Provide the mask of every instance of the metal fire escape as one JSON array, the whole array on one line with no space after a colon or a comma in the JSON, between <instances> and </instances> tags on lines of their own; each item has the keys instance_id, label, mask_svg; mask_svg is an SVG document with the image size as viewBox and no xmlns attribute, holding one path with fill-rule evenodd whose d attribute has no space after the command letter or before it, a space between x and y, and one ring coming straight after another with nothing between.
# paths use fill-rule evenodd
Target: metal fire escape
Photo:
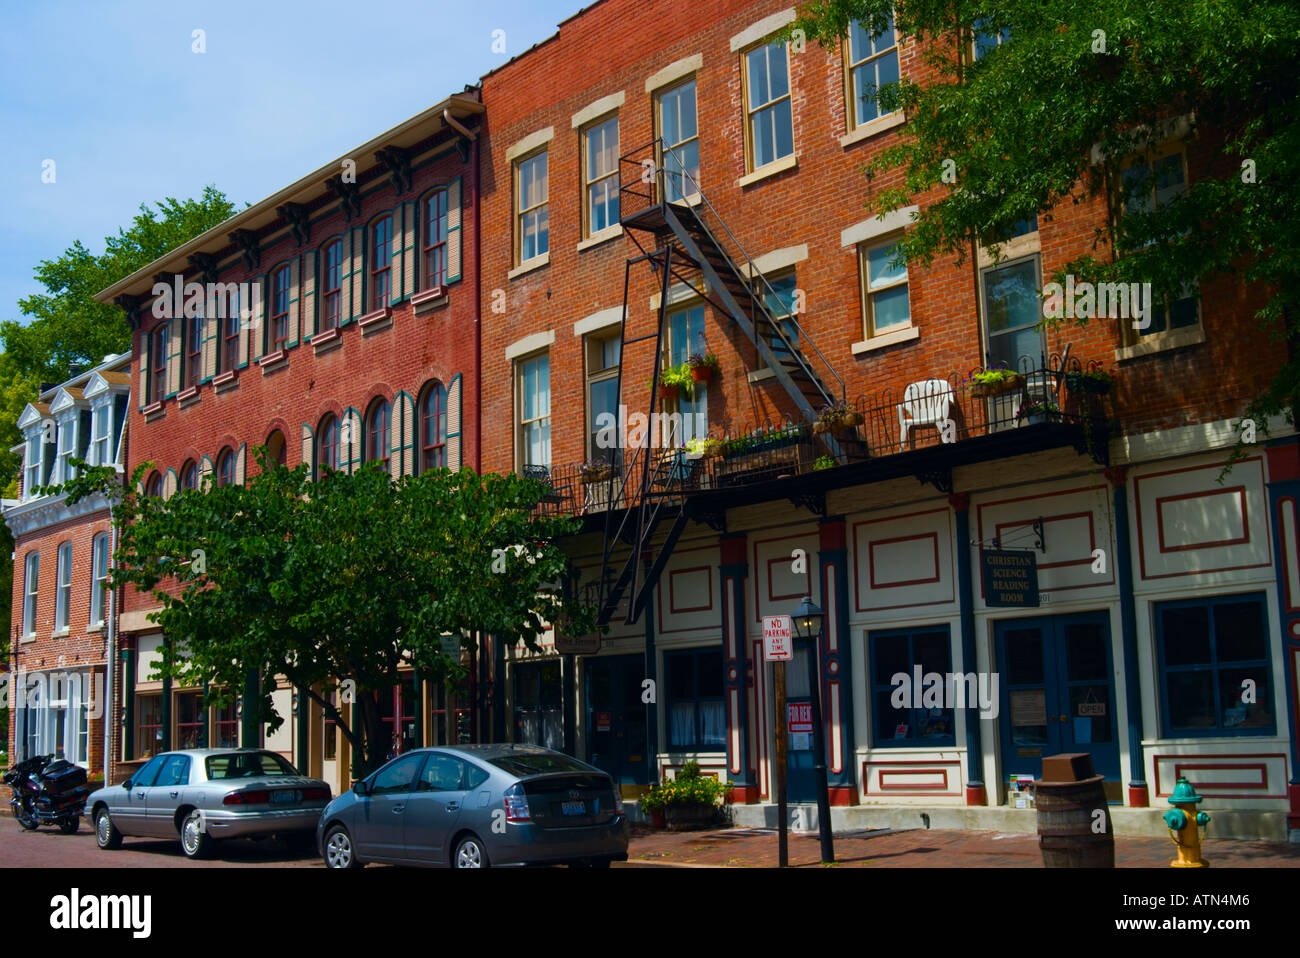
<instances>
[{"instance_id":1,"label":"metal fire escape","mask_svg":"<svg viewBox=\"0 0 1300 958\"><path fill-rule=\"evenodd\" d=\"M642 252L626 261L618 382L620 402L638 410L643 407L628 401L623 372L629 346L654 340L653 376L649 384L649 422L654 423L673 281L688 286L718 311L755 347L760 365L765 365L803 418L812 423L823 406L845 400L845 384L799 324L797 314L779 317L770 308L781 299L709 202L676 153L666 152L658 139L620 158L620 224ZM624 451L620 469L611 475L598 596L599 623L608 623L630 588L625 622L636 623L688 520L689 481L680 456L647 447ZM628 337L629 297L632 269L644 263L652 269L659 285L659 307L654 332ZM843 451L828 432L819 437L830 454L840 458ZM665 536L656 546L653 542L663 522L671 520Z\"/></svg>"}]
</instances>

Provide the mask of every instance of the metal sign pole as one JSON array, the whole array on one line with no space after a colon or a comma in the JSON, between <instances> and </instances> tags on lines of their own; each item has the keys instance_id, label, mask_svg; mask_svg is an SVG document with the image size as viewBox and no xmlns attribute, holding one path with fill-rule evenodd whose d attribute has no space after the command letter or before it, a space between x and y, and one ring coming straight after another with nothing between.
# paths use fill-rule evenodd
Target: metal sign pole
<instances>
[{"instance_id":1,"label":"metal sign pole","mask_svg":"<svg viewBox=\"0 0 1300 958\"><path fill-rule=\"evenodd\" d=\"M781 868L788 867L788 822L787 799L787 720L786 689L786 661L779 660L774 662L775 692L777 721L775 750L779 841L779 852L778 863Z\"/></svg>"}]
</instances>

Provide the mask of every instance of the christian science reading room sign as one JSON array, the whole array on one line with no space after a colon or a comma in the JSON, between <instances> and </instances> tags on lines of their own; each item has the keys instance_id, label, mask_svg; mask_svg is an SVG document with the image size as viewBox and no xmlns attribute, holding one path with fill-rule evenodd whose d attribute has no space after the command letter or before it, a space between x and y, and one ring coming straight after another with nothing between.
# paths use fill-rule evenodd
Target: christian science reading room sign
<instances>
[{"instance_id":1,"label":"christian science reading room sign","mask_svg":"<svg viewBox=\"0 0 1300 958\"><path fill-rule=\"evenodd\" d=\"M981 549L981 562L986 606L992 607L1038 607L1040 603L1037 575L1036 554L1032 552Z\"/></svg>"}]
</instances>

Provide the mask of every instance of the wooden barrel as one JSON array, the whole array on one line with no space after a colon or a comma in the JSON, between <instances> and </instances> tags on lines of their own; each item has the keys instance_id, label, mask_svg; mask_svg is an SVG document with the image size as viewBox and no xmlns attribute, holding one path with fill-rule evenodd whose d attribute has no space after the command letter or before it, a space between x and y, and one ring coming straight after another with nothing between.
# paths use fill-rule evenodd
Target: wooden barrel
<instances>
[{"instance_id":1,"label":"wooden barrel","mask_svg":"<svg viewBox=\"0 0 1300 958\"><path fill-rule=\"evenodd\" d=\"M1050 868L1114 868L1114 838L1102 776L1096 775L1076 782L1036 782L1035 787L1039 841L1044 866ZM1100 809L1103 819L1095 815Z\"/></svg>"}]
</instances>

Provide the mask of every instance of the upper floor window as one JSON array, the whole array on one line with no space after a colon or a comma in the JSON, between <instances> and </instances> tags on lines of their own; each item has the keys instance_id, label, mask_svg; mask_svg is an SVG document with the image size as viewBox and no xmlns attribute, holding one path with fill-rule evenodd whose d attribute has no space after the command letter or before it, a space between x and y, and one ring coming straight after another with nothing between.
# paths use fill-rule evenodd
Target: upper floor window
<instances>
[{"instance_id":1,"label":"upper floor window","mask_svg":"<svg viewBox=\"0 0 1300 958\"><path fill-rule=\"evenodd\" d=\"M195 461L189 460L183 466L180 473L179 481L181 490L193 490L198 488L198 469Z\"/></svg>"},{"instance_id":2,"label":"upper floor window","mask_svg":"<svg viewBox=\"0 0 1300 958\"><path fill-rule=\"evenodd\" d=\"M233 485L234 480L234 453L228 448L224 448L219 455L217 466L217 486L222 487Z\"/></svg>"},{"instance_id":3,"label":"upper floor window","mask_svg":"<svg viewBox=\"0 0 1300 958\"><path fill-rule=\"evenodd\" d=\"M617 422L618 411L621 338L619 334L604 336L589 336L586 342L588 443L588 457L613 464L618 462L617 442L610 443L610 422Z\"/></svg>"},{"instance_id":4,"label":"upper floor window","mask_svg":"<svg viewBox=\"0 0 1300 958\"><path fill-rule=\"evenodd\" d=\"M317 478L321 477L326 469L335 470L339 468L340 455L339 426L337 418L331 414L323 418L317 431L316 454Z\"/></svg>"},{"instance_id":5,"label":"upper floor window","mask_svg":"<svg viewBox=\"0 0 1300 958\"><path fill-rule=\"evenodd\" d=\"M202 373L202 344L204 319L199 309L200 315L186 316L181 321L183 348L182 367L183 365L182 382L183 388L198 387Z\"/></svg>"},{"instance_id":6,"label":"upper floor window","mask_svg":"<svg viewBox=\"0 0 1300 958\"><path fill-rule=\"evenodd\" d=\"M907 267L905 262L894 262L902 257L897 237L881 243L863 244L859 247L859 256L865 335L869 338L911 326Z\"/></svg>"},{"instance_id":7,"label":"upper floor window","mask_svg":"<svg viewBox=\"0 0 1300 958\"><path fill-rule=\"evenodd\" d=\"M974 58L978 59L995 49L1010 39L1011 32L1009 27L1005 27L1000 30L995 31L990 28L987 18L980 18L975 21L973 32L974 36L973 45Z\"/></svg>"},{"instance_id":8,"label":"upper floor window","mask_svg":"<svg viewBox=\"0 0 1300 958\"><path fill-rule=\"evenodd\" d=\"M984 269L981 274L984 298L984 316L986 325L988 366L1023 371L1041 368L1043 362L1043 335L1040 327L1042 304L1038 256L1031 256Z\"/></svg>"},{"instance_id":9,"label":"upper floor window","mask_svg":"<svg viewBox=\"0 0 1300 958\"><path fill-rule=\"evenodd\" d=\"M73 478L75 471L70 462L75 450L78 419L77 415L74 411L72 417L58 424L57 437L57 451L54 466L53 483L61 483Z\"/></svg>"},{"instance_id":10,"label":"upper floor window","mask_svg":"<svg viewBox=\"0 0 1300 958\"><path fill-rule=\"evenodd\" d=\"M1149 214L1170 207L1187 192L1187 169L1185 152L1178 144L1168 144L1133 159L1124 166L1122 176L1124 194L1122 209L1124 216ZM1148 325L1137 330L1131 322L1121 323L1125 342L1132 343L1140 338L1196 326L1200 321L1199 296L1195 284L1187 284L1174 297L1162 297L1152 304Z\"/></svg>"},{"instance_id":11,"label":"upper floor window","mask_svg":"<svg viewBox=\"0 0 1300 958\"><path fill-rule=\"evenodd\" d=\"M26 442L24 485L24 497L29 498L34 497L42 483L44 447L43 436L39 430L28 435Z\"/></svg>"},{"instance_id":12,"label":"upper floor window","mask_svg":"<svg viewBox=\"0 0 1300 958\"><path fill-rule=\"evenodd\" d=\"M169 336L169 323L162 323L154 329L151 340L148 401L152 403L161 401L165 397L167 377L167 343Z\"/></svg>"},{"instance_id":13,"label":"upper floor window","mask_svg":"<svg viewBox=\"0 0 1300 958\"><path fill-rule=\"evenodd\" d=\"M341 273L342 245L341 240L334 240L325 247L323 258L324 268L323 285L324 307L322 311L321 330L335 329L340 322L341 305Z\"/></svg>"},{"instance_id":14,"label":"upper floor window","mask_svg":"<svg viewBox=\"0 0 1300 958\"><path fill-rule=\"evenodd\" d=\"M267 438L266 445L270 461L277 465L283 466L287 464L287 445L284 434L278 429L273 431Z\"/></svg>"},{"instance_id":15,"label":"upper floor window","mask_svg":"<svg viewBox=\"0 0 1300 958\"><path fill-rule=\"evenodd\" d=\"M549 371L549 354L543 353L517 362L517 389L519 400L518 438L521 463L526 466L533 465L550 466L551 461Z\"/></svg>"},{"instance_id":16,"label":"upper floor window","mask_svg":"<svg viewBox=\"0 0 1300 958\"><path fill-rule=\"evenodd\" d=\"M666 365L680 366L688 361L690 355L708 353L705 331L705 309L703 305L692 305L677 310L669 315ZM679 428L670 421L666 427L670 434L661 433L658 442L662 445L676 447L691 439L703 438L708 433L708 383L694 383L689 392L683 390L675 400L676 412L680 417L680 438L675 431ZM675 410L665 409L669 413Z\"/></svg>"},{"instance_id":17,"label":"upper floor window","mask_svg":"<svg viewBox=\"0 0 1300 958\"><path fill-rule=\"evenodd\" d=\"M420 407L420 452L419 471L447 467L446 452L447 410L446 404L447 396L446 390L441 382L435 381L426 388Z\"/></svg>"},{"instance_id":18,"label":"upper floor window","mask_svg":"<svg viewBox=\"0 0 1300 958\"><path fill-rule=\"evenodd\" d=\"M162 477L158 472L154 472L150 477L145 486L145 495L153 497L161 497L162 493Z\"/></svg>"},{"instance_id":19,"label":"upper floor window","mask_svg":"<svg viewBox=\"0 0 1300 958\"><path fill-rule=\"evenodd\" d=\"M848 83L851 106L849 113L851 127L861 126L890 113L882 113L876 99L880 88L900 81L899 52L891 14L889 26L881 33L872 37L868 32L868 24L857 20L851 24L847 48L848 64Z\"/></svg>"},{"instance_id":20,"label":"upper floor window","mask_svg":"<svg viewBox=\"0 0 1300 958\"><path fill-rule=\"evenodd\" d=\"M665 176L665 191L669 202L674 202L697 195L700 170L696 93L696 81L692 79L660 94L658 101L658 122L664 150L662 165Z\"/></svg>"},{"instance_id":21,"label":"upper floor window","mask_svg":"<svg viewBox=\"0 0 1300 958\"><path fill-rule=\"evenodd\" d=\"M39 559L39 553L35 551L28 553L25 560L25 573L23 619L23 634L30 637L35 635L38 591Z\"/></svg>"},{"instance_id":22,"label":"upper floor window","mask_svg":"<svg viewBox=\"0 0 1300 958\"><path fill-rule=\"evenodd\" d=\"M588 127L583 131L584 169L584 207L586 235L590 236L617 225L619 221L618 141L619 137L618 118L615 114Z\"/></svg>"},{"instance_id":23,"label":"upper floor window","mask_svg":"<svg viewBox=\"0 0 1300 958\"><path fill-rule=\"evenodd\" d=\"M390 406L386 400L380 399L372 403L367 422L367 436L366 457L367 461L380 463L387 472L390 465Z\"/></svg>"},{"instance_id":24,"label":"upper floor window","mask_svg":"<svg viewBox=\"0 0 1300 958\"><path fill-rule=\"evenodd\" d=\"M381 309L388 305L391 288L392 217L385 215L378 220L371 226L371 259L370 263L371 287L370 306L372 310Z\"/></svg>"},{"instance_id":25,"label":"upper floor window","mask_svg":"<svg viewBox=\"0 0 1300 958\"><path fill-rule=\"evenodd\" d=\"M792 103L790 93L787 46L782 40L752 48L744 54L745 70L745 106L749 169L756 170L793 154Z\"/></svg>"},{"instance_id":26,"label":"upper floor window","mask_svg":"<svg viewBox=\"0 0 1300 958\"><path fill-rule=\"evenodd\" d=\"M424 215L422 252L423 288L432 289L445 285L447 272L447 231L448 223L447 190L437 189L430 193L424 201Z\"/></svg>"},{"instance_id":27,"label":"upper floor window","mask_svg":"<svg viewBox=\"0 0 1300 958\"><path fill-rule=\"evenodd\" d=\"M288 265L279 267L273 274L272 279L270 324L268 330L268 351L273 352L283 348L287 344L290 290L290 271Z\"/></svg>"},{"instance_id":28,"label":"upper floor window","mask_svg":"<svg viewBox=\"0 0 1300 958\"><path fill-rule=\"evenodd\" d=\"M95 408L92 415L92 431L91 462L96 465L110 465L114 459L111 443L112 407L106 403Z\"/></svg>"},{"instance_id":29,"label":"upper floor window","mask_svg":"<svg viewBox=\"0 0 1300 958\"><path fill-rule=\"evenodd\" d=\"M69 627L72 572L71 573L72 551L72 542L64 542L59 545L56 555L56 593L55 632L66 631Z\"/></svg>"},{"instance_id":30,"label":"upper floor window","mask_svg":"<svg viewBox=\"0 0 1300 958\"><path fill-rule=\"evenodd\" d=\"M217 298L218 314L217 322L219 343L216 358L216 371L221 374L237 369L239 361L239 341L241 329L240 302L237 283L229 283L230 288L227 294Z\"/></svg>"},{"instance_id":31,"label":"upper floor window","mask_svg":"<svg viewBox=\"0 0 1300 958\"><path fill-rule=\"evenodd\" d=\"M109 538L107 533L99 533L94 538L92 544L92 575L90 605L90 625L102 625L107 618Z\"/></svg>"},{"instance_id":32,"label":"upper floor window","mask_svg":"<svg viewBox=\"0 0 1300 958\"><path fill-rule=\"evenodd\" d=\"M521 264L549 252L548 200L548 155L545 149L517 162L515 170L516 188L516 227L517 259Z\"/></svg>"}]
</instances>

